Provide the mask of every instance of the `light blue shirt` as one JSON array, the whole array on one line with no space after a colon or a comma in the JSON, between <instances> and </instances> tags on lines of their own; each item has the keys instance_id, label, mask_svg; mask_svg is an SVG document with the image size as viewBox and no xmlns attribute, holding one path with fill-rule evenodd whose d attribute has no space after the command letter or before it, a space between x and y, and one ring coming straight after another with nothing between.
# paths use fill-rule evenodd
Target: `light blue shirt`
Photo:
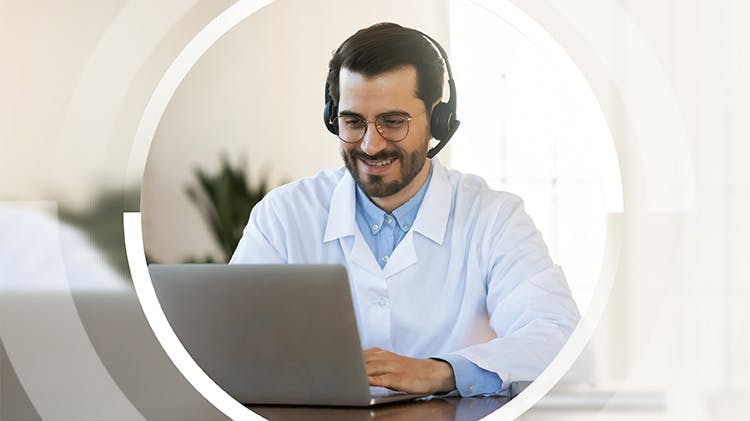
<instances>
[{"instance_id":1,"label":"light blue shirt","mask_svg":"<svg viewBox=\"0 0 750 421\"><path fill-rule=\"evenodd\" d=\"M366 242L370 248L381 269L387 264L390 256L413 224L432 177L432 165L427 179L422 187L412 198L389 214L376 206L357 185L356 190L356 207L355 220ZM461 396L469 396L483 394L498 393L502 387L502 381L497 374L483 369L460 355L453 355L449 354L435 359L444 361L450 364L453 370L457 390Z\"/></svg>"},{"instance_id":2,"label":"light blue shirt","mask_svg":"<svg viewBox=\"0 0 750 421\"><path fill-rule=\"evenodd\" d=\"M355 220L365 240L372 251L381 269L385 266L390 256L412 226L428 187L432 173L432 167L430 169L427 180L417 193L405 203L396 209L389 215L374 204L357 185L356 190L356 209Z\"/></svg>"}]
</instances>

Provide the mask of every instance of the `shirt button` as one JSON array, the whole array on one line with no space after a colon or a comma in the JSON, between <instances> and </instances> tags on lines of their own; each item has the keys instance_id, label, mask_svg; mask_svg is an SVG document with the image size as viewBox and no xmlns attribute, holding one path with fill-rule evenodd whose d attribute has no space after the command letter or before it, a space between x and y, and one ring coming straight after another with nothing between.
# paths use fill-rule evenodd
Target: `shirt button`
<instances>
[{"instance_id":1,"label":"shirt button","mask_svg":"<svg viewBox=\"0 0 750 421\"><path fill-rule=\"evenodd\" d=\"M386 255L381 258L382 262L387 263L389 260L389 256Z\"/></svg>"},{"instance_id":2,"label":"shirt button","mask_svg":"<svg viewBox=\"0 0 750 421\"><path fill-rule=\"evenodd\" d=\"M404 229L408 229L409 228L409 224L405 224L403 225Z\"/></svg>"},{"instance_id":3,"label":"shirt button","mask_svg":"<svg viewBox=\"0 0 750 421\"><path fill-rule=\"evenodd\" d=\"M470 385L468 388L469 392L474 392L475 389L473 385Z\"/></svg>"},{"instance_id":4,"label":"shirt button","mask_svg":"<svg viewBox=\"0 0 750 421\"><path fill-rule=\"evenodd\" d=\"M393 223L393 219L389 217L387 219L386 217L386 222L387 224L391 224Z\"/></svg>"},{"instance_id":5,"label":"shirt button","mask_svg":"<svg viewBox=\"0 0 750 421\"><path fill-rule=\"evenodd\" d=\"M377 230L379 229L379 225L375 224L372 225L372 230L376 231Z\"/></svg>"},{"instance_id":6,"label":"shirt button","mask_svg":"<svg viewBox=\"0 0 750 421\"><path fill-rule=\"evenodd\" d=\"M377 305L380 307L384 307L388 306L388 299L384 297L380 297L377 301Z\"/></svg>"}]
</instances>

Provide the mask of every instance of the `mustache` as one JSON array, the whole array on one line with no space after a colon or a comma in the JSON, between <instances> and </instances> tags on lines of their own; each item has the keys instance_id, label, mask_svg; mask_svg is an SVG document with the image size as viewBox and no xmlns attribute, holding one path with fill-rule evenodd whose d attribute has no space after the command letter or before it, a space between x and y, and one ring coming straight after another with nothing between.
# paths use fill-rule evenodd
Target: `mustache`
<instances>
[{"instance_id":1,"label":"mustache","mask_svg":"<svg viewBox=\"0 0 750 421\"><path fill-rule=\"evenodd\" d=\"M349 152L349 156L354 159L360 159L360 158L373 161L384 160L391 158L402 158L402 154L398 151L383 151L379 153L374 155L370 155L358 150L352 150Z\"/></svg>"}]
</instances>

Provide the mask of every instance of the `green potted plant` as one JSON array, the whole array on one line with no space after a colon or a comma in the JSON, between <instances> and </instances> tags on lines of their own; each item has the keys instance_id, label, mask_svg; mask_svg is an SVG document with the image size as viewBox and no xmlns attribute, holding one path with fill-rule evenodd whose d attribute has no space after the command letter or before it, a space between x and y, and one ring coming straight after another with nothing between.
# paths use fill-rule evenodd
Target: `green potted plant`
<instances>
[{"instance_id":1,"label":"green potted plant","mask_svg":"<svg viewBox=\"0 0 750 421\"><path fill-rule=\"evenodd\" d=\"M268 177L264 171L254 185L248 182L246 159L242 158L239 165L233 167L224 154L221 159L221 164L218 172L210 174L200 168L195 168L196 185L186 186L186 193L190 199L198 208L208 225L213 238L220 247L223 253L223 263L227 262L233 253L242 235L243 230L248 220L251 209L262 199L269 190ZM199 261L206 262L214 262L210 256Z\"/></svg>"}]
</instances>

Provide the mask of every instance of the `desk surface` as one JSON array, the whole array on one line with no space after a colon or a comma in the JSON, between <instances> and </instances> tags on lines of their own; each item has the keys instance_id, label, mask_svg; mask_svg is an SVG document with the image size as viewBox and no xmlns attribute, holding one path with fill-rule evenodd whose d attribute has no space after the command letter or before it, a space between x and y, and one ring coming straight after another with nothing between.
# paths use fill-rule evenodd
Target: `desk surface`
<instances>
[{"instance_id":1,"label":"desk surface","mask_svg":"<svg viewBox=\"0 0 750 421\"><path fill-rule=\"evenodd\" d=\"M437 398L381 405L367 408L251 405L247 407L268 420L344 421L353 420L422 420L429 421L458 420L463 421L480 419L495 411L509 401L508 397L455 397L451 398ZM657 391L598 390L592 389L552 390L534 406L534 410L553 411L554 417L544 419L557 419L561 411L568 412L596 414L605 408L611 411L623 410L630 414L634 411L644 411L661 414L666 408L666 399L663 392Z\"/></svg>"},{"instance_id":2,"label":"desk surface","mask_svg":"<svg viewBox=\"0 0 750 421\"><path fill-rule=\"evenodd\" d=\"M476 420L482 418L498 409L507 402L509 398L501 397L467 398L453 397L455 398L439 398L379 405L366 408L348 408L328 407L252 405L247 407L264 418L274 421L279 420L329 421L385 420L420 420L431 421Z\"/></svg>"}]
</instances>

